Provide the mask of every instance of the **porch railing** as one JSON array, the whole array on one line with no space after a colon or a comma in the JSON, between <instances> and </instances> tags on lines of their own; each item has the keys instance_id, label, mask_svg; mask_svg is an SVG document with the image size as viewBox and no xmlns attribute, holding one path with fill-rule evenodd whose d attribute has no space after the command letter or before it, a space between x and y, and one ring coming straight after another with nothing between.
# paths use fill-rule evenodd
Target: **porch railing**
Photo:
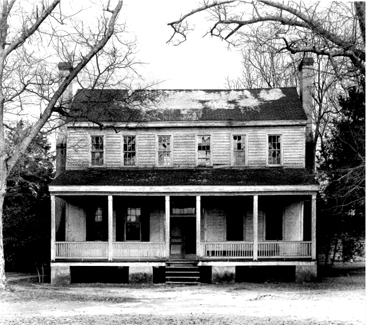
<instances>
[{"instance_id":1,"label":"porch railing","mask_svg":"<svg viewBox=\"0 0 366 325\"><path fill-rule=\"evenodd\" d=\"M104 259L108 258L108 242L56 242L56 258L84 258L97 259L99 258Z\"/></svg>"},{"instance_id":2,"label":"porch railing","mask_svg":"<svg viewBox=\"0 0 366 325\"><path fill-rule=\"evenodd\" d=\"M281 241L277 242L258 242L258 258L282 258L311 257L311 242L286 242ZM252 242L206 242L201 244L201 256L207 257L252 258L254 246Z\"/></svg>"},{"instance_id":3,"label":"porch railing","mask_svg":"<svg viewBox=\"0 0 366 325\"><path fill-rule=\"evenodd\" d=\"M238 257L245 258L245 257L249 258L253 256L253 242L206 242L201 244L201 248L202 256L207 257Z\"/></svg>"},{"instance_id":4,"label":"porch railing","mask_svg":"<svg viewBox=\"0 0 366 325\"><path fill-rule=\"evenodd\" d=\"M56 258L67 259L108 259L108 242L56 242ZM165 243L137 242L113 242L112 258L134 258L138 259L151 258L161 258L165 257Z\"/></svg>"},{"instance_id":5,"label":"porch railing","mask_svg":"<svg viewBox=\"0 0 366 325\"><path fill-rule=\"evenodd\" d=\"M163 242L156 243L148 242L113 242L113 257L116 258L164 258L165 256L165 243Z\"/></svg>"},{"instance_id":6,"label":"porch railing","mask_svg":"<svg viewBox=\"0 0 366 325\"><path fill-rule=\"evenodd\" d=\"M280 241L278 242L262 242L258 243L258 257L271 258L284 257L282 258L291 257L311 257L311 242L286 242Z\"/></svg>"}]
</instances>

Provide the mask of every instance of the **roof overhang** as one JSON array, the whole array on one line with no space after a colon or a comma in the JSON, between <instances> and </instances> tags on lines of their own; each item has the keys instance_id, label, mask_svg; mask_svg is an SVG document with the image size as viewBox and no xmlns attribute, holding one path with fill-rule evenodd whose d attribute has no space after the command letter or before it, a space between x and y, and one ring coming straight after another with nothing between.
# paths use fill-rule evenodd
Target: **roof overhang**
<instances>
[{"instance_id":1,"label":"roof overhang","mask_svg":"<svg viewBox=\"0 0 366 325\"><path fill-rule=\"evenodd\" d=\"M61 196L86 195L114 195L118 196L131 195L151 196L172 195L220 195L311 195L316 193L319 189L319 185L292 185L238 186L219 186L202 186L194 185L190 186L186 185L172 186L113 186L63 185L56 185L48 187L51 195Z\"/></svg>"},{"instance_id":2,"label":"roof overhang","mask_svg":"<svg viewBox=\"0 0 366 325\"><path fill-rule=\"evenodd\" d=\"M263 126L306 126L307 120L283 120L251 121L237 121L227 120L225 121L151 121L129 122L100 122L96 123L90 122L71 122L67 124L67 127L74 128L93 128L102 126L106 128L132 128L130 129L139 128L148 128L171 127L228 127Z\"/></svg>"}]
</instances>

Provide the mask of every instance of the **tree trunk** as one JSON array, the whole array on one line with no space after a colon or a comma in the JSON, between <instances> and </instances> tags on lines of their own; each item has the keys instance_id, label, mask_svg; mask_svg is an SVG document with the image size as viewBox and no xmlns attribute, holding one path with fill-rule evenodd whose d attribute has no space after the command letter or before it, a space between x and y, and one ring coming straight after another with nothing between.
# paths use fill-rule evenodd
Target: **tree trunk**
<instances>
[{"instance_id":1,"label":"tree trunk","mask_svg":"<svg viewBox=\"0 0 366 325\"><path fill-rule=\"evenodd\" d=\"M2 171L0 167L0 173L1 177L0 181L3 185L0 189L0 290L5 289L6 285L5 268L4 248L3 245L3 206L6 190L6 183L2 182L6 182L6 178Z\"/></svg>"}]
</instances>

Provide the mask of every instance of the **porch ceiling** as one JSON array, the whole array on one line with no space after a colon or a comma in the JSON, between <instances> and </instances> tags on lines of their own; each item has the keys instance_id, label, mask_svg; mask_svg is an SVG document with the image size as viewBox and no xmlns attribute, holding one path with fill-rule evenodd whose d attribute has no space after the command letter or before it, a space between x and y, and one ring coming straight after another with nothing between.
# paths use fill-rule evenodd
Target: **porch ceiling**
<instances>
[{"instance_id":1,"label":"porch ceiling","mask_svg":"<svg viewBox=\"0 0 366 325\"><path fill-rule=\"evenodd\" d=\"M126 187L131 188L146 187L158 189L160 187L166 187L192 188L212 188L213 191L225 187L240 188L254 190L259 187L263 188L272 189L278 187L277 191L283 189L292 190L305 190L317 191L317 184L314 176L304 169L285 169L281 168L267 169L160 169L140 169L136 168L122 169L89 168L84 170L69 170L64 172L53 181L50 185L50 190L55 191L67 187L81 187L85 188L106 187Z\"/></svg>"}]
</instances>

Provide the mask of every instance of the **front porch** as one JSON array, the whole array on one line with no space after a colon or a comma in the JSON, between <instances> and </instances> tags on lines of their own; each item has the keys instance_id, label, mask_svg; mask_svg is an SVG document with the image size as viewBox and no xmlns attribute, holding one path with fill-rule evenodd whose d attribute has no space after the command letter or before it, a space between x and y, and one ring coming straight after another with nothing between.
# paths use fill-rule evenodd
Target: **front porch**
<instances>
[{"instance_id":1,"label":"front porch","mask_svg":"<svg viewBox=\"0 0 366 325\"><path fill-rule=\"evenodd\" d=\"M296 260L303 261L316 260L315 226L316 222L316 194L297 193L284 195L280 193L274 193L231 195L158 195L151 193L147 195L86 195L69 195L52 195L52 227L51 258L53 262L92 261L126 262L131 261L162 262L174 259L193 259L199 261L273 261ZM277 208L272 205L276 202Z\"/></svg>"}]
</instances>

